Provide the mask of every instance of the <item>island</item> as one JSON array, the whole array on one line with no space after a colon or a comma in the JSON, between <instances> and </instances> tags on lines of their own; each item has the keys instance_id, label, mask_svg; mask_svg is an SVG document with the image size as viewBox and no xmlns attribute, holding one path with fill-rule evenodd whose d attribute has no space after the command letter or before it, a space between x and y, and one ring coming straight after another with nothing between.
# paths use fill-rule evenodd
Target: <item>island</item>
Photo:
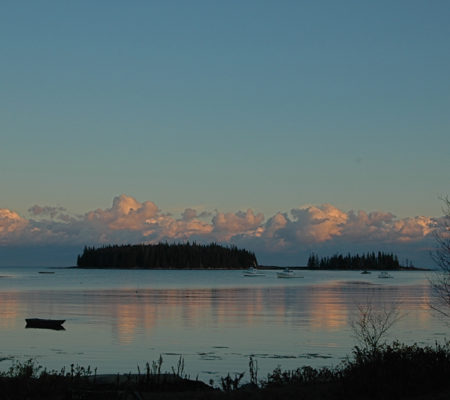
<instances>
[{"instance_id":1,"label":"island","mask_svg":"<svg viewBox=\"0 0 450 400\"><path fill-rule=\"evenodd\" d=\"M317 254L313 253L308 257L307 269L340 270L413 270L417 269L410 263L405 266L400 264L398 258L395 254L378 251L377 253L373 252L369 252L361 255L359 254L353 255L349 254L345 255L340 254L336 254L330 257L319 257Z\"/></svg>"},{"instance_id":2,"label":"island","mask_svg":"<svg viewBox=\"0 0 450 400\"><path fill-rule=\"evenodd\" d=\"M82 268L141 269L244 269L258 264L254 253L244 249L240 249L235 246L223 246L216 243L200 244L187 242L175 244L163 243L154 244L122 245L108 245L100 247L84 247L83 253L77 256L77 267Z\"/></svg>"}]
</instances>

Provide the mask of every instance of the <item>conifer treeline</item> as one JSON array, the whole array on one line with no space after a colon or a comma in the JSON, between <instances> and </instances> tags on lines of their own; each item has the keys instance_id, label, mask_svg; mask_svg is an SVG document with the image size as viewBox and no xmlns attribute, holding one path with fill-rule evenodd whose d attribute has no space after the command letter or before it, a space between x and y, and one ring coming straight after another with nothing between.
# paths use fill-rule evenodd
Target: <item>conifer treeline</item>
<instances>
[{"instance_id":1,"label":"conifer treeline","mask_svg":"<svg viewBox=\"0 0 450 400\"><path fill-rule=\"evenodd\" d=\"M97 248L93 247L85 247L82 254L77 257L77 266L87 268L132 268L141 269L164 268L215 268L238 269L247 268L258 263L255 254L244 249L239 249L235 246L226 247L213 243L204 245L189 242L181 244L170 244L166 243L133 245L110 245Z\"/></svg>"},{"instance_id":2,"label":"conifer treeline","mask_svg":"<svg viewBox=\"0 0 450 400\"><path fill-rule=\"evenodd\" d=\"M375 252L365 254L361 255L357 254L353 256L348 253L345 257L341 254L337 254L330 257L324 257L320 258L317 254L312 253L309 258L307 266L310 268L339 269L395 269L401 267L397 256L391 253L378 252L376 255Z\"/></svg>"}]
</instances>

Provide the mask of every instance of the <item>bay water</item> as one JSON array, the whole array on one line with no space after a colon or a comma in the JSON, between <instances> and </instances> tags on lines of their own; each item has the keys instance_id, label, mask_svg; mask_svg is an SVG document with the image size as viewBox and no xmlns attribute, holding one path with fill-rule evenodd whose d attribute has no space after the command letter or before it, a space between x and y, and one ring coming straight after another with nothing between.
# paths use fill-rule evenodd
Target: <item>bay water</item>
<instances>
[{"instance_id":1,"label":"bay water","mask_svg":"<svg viewBox=\"0 0 450 400\"><path fill-rule=\"evenodd\" d=\"M7 370L14 360L34 359L48 369L60 369L71 364L98 369L96 373L135 373L162 355L162 371L170 371L183 357L186 373L192 378L218 381L221 376L247 371L250 356L257 361L260 378L279 366L283 369L292 369L306 365L317 367L338 365L350 353L356 343L350 323L358 318L358 305L371 304L374 309L396 307L402 317L389 331L388 340L397 339L406 343L432 344L444 341L448 335L448 325L439 315L431 310L432 293L429 282L433 272L411 271L392 271L393 279L379 279L377 271L364 276L358 271L297 271L302 278L278 279L275 270L266 270L263 277L245 277L241 270L99 270L35 267L0 267L0 370ZM65 319L64 330L25 329L25 318L42 318Z\"/></svg>"}]
</instances>

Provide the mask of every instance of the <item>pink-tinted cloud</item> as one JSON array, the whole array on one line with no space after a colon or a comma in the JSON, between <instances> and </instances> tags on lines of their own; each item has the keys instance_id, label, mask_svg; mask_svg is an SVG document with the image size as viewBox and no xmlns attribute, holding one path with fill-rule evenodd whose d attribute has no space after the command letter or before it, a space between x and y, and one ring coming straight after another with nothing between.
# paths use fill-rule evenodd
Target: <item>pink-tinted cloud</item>
<instances>
[{"instance_id":1,"label":"pink-tinted cloud","mask_svg":"<svg viewBox=\"0 0 450 400\"><path fill-rule=\"evenodd\" d=\"M250 210L224 213L219 211L209 213L202 210L201 214L195 208L187 208L177 217L161 211L156 204L150 201L140 202L132 197L123 194L114 198L111 208L93 210L79 216L70 215L63 207L40 206L36 205L29 209L32 218L27 219L9 209L0 209L0 245L41 244L70 245L76 244L135 243L196 240L201 241L215 241L246 246L258 254L274 254L283 257L287 254L295 254L323 248L345 251L370 246L377 250L384 245L389 246L403 246L415 244L420 248L429 237L438 224L435 218L421 216L400 219L388 212L343 211L329 204L295 208L288 212L280 212L266 219L263 214Z\"/></svg>"},{"instance_id":2,"label":"pink-tinted cloud","mask_svg":"<svg viewBox=\"0 0 450 400\"><path fill-rule=\"evenodd\" d=\"M0 209L0 244L7 244L16 239L26 228L28 224L28 221L20 216L16 212L6 209Z\"/></svg>"},{"instance_id":3,"label":"pink-tinted cloud","mask_svg":"<svg viewBox=\"0 0 450 400\"><path fill-rule=\"evenodd\" d=\"M239 211L235 213L225 213L217 212L215 216L212 219L212 223L214 236L218 239L227 241L236 234L245 234L249 235L257 234L259 228L264 220L264 215L260 213L256 214L251 210L249 209L245 212Z\"/></svg>"},{"instance_id":4,"label":"pink-tinted cloud","mask_svg":"<svg viewBox=\"0 0 450 400\"><path fill-rule=\"evenodd\" d=\"M85 216L86 221L93 224L106 226L112 230L126 230L139 231L145 229L147 221L157 216L159 209L153 202L148 201L141 203L132 197L123 194L114 198L112 207L106 210L98 209L94 211L88 212Z\"/></svg>"},{"instance_id":5,"label":"pink-tinted cloud","mask_svg":"<svg viewBox=\"0 0 450 400\"><path fill-rule=\"evenodd\" d=\"M311 206L306 208L294 209L290 211L293 218L291 225L291 229L293 229L295 238L300 242L314 243L318 243L330 240L334 237L342 235L342 231L348 219L348 215L330 204L326 204L319 206Z\"/></svg>"}]
</instances>

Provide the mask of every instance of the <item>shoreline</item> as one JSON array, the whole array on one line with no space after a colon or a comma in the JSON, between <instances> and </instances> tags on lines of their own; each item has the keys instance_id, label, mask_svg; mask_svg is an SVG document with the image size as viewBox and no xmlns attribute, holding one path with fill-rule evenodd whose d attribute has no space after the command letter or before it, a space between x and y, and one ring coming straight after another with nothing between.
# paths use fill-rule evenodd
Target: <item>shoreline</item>
<instances>
[{"instance_id":1,"label":"shoreline","mask_svg":"<svg viewBox=\"0 0 450 400\"><path fill-rule=\"evenodd\" d=\"M294 270L321 271L353 271L357 272L362 271L419 271L425 272L427 271L431 272L436 270L429 268L410 267L388 268L318 268L303 266L264 266L262 265L257 267L258 270L283 270L287 268ZM177 270L181 271L185 270L198 271L203 270L240 271L246 271L248 268L225 268L203 267L191 267L187 268L179 267L161 268L157 267L147 268L131 267L127 268L109 267L89 267L69 266L67 267L49 267L55 269L85 269L108 270Z\"/></svg>"},{"instance_id":2,"label":"shoreline","mask_svg":"<svg viewBox=\"0 0 450 400\"><path fill-rule=\"evenodd\" d=\"M437 344L433 346L408 345L396 342L370 346L354 347L353 356L347 358L336 368L321 367L315 368L305 365L293 370L282 370L279 366L263 378L259 378L257 361L250 357L248 370L227 375L216 382L212 380L207 383L202 380L190 378L184 371L184 363L181 357L176 369L172 367L172 373L161 371L162 359L146 364L143 370L138 369L137 373L119 374L97 374L97 370L72 364L68 370L64 368L60 371L49 371L31 359L23 363L18 362L5 373L0 373L0 388L5 398L38 400L83 399L90 400L113 399L165 400L194 399L243 400L247 399L262 400L277 398L288 399L321 400L392 399L448 399L450 394L450 385L447 378L450 370L450 344Z\"/></svg>"}]
</instances>

